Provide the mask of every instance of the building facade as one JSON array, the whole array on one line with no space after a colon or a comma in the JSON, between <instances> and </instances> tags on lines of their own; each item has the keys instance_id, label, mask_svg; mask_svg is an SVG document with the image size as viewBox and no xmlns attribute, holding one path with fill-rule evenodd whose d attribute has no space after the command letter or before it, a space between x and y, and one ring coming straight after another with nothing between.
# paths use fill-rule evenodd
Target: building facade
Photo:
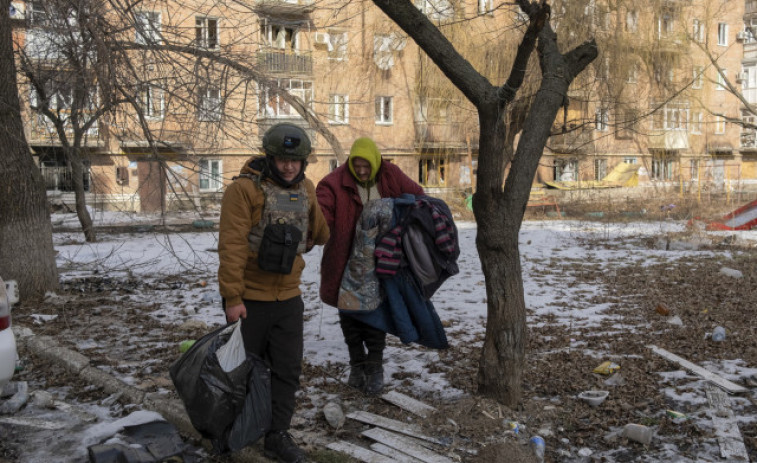
<instances>
[{"instance_id":1,"label":"building facade","mask_svg":"<svg viewBox=\"0 0 757 463\"><path fill-rule=\"evenodd\" d=\"M355 137L373 137L383 154L433 194L449 197L474 189L479 134L475 110L406 36L369 1L258 0L226 2L143 0L121 11L95 0L79 11L64 0L13 2L14 35L19 58L19 85L27 138L46 180L50 198L64 205L72 203L70 156L78 156L85 166L84 181L88 202L98 208L152 213L172 209L217 208L225 186L249 157L260 153L261 136L273 123L290 122L306 127L315 143L307 175L316 182L340 163ZM554 2L552 19L561 42L569 46L595 36L601 52L591 69L574 82L565 113L558 118L535 182L589 185L590 180L602 180L617 164L638 164L641 181L690 189L705 184L727 188L757 179L757 152L738 122L749 117L731 87L750 95L749 71L757 66L745 24L752 9L742 0L657 0L653 9L631 3L588 0L581 2ZM511 5L493 1L416 0L416 4L493 83L503 83L526 20ZM524 103L537 83L532 81L521 90ZM61 123L51 123L50 113Z\"/></svg>"}]
</instances>

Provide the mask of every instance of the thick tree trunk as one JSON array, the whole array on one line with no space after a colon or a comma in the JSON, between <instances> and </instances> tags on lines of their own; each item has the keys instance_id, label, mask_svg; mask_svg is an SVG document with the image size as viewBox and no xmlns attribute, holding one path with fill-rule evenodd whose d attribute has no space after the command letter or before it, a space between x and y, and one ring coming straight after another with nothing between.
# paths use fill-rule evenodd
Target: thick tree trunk
<instances>
[{"instance_id":1,"label":"thick tree trunk","mask_svg":"<svg viewBox=\"0 0 757 463\"><path fill-rule=\"evenodd\" d=\"M21 299L38 296L58 288L58 276L52 239L52 229L44 186L39 170L33 160L25 139L21 119L9 14L10 0L0 0L0 128L0 145L2 149L0 156L0 274L4 280L13 279L18 282Z\"/></svg>"}]
</instances>

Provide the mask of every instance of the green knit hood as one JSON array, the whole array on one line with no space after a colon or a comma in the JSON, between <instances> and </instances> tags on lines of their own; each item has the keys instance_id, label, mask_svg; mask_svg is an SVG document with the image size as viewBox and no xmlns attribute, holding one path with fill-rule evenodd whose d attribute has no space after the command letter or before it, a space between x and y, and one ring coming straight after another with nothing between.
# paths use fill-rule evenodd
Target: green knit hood
<instances>
[{"instance_id":1,"label":"green knit hood","mask_svg":"<svg viewBox=\"0 0 757 463\"><path fill-rule=\"evenodd\" d=\"M363 137L357 139L353 144L350 151L350 155L348 159L348 167L351 173L356 180L358 178L354 170L352 162L353 158L360 158L368 161L371 166L371 170L370 179L365 183L369 185L375 183L375 178L381 164L381 155L374 141L367 137Z\"/></svg>"}]
</instances>

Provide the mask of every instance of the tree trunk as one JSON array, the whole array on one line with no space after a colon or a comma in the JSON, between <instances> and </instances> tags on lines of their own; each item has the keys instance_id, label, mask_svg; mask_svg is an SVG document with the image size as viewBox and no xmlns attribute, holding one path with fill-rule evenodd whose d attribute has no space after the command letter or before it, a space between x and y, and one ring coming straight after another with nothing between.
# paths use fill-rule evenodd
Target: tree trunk
<instances>
[{"instance_id":1,"label":"tree trunk","mask_svg":"<svg viewBox=\"0 0 757 463\"><path fill-rule=\"evenodd\" d=\"M70 148L67 152L67 160L71 170L72 176L72 184L75 195L75 206L78 218L87 242L96 242L96 233L93 224L92 219L86 206L86 199L84 187L84 168L79 150L75 148Z\"/></svg>"},{"instance_id":2,"label":"tree trunk","mask_svg":"<svg viewBox=\"0 0 757 463\"><path fill-rule=\"evenodd\" d=\"M0 159L0 225L0 271L4 280L12 279L18 282L20 295L23 299L39 296L58 287L58 276L52 239L52 228L44 185L39 170L33 160L25 139L21 119L9 14L10 0L0 0L0 128L0 145L3 149Z\"/></svg>"}]
</instances>

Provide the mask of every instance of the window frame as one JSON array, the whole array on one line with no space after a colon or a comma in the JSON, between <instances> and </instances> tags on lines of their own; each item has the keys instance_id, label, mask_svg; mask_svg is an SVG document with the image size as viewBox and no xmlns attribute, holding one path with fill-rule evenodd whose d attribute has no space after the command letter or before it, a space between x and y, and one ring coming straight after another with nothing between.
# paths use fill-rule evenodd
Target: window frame
<instances>
[{"instance_id":1,"label":"window frame","mask_svg":"<svg viewBox=\"0 0 757 463\"><path fill-rule=\"evenodd\" d=\"M393 96L375 96L375 121L376 125L393 125ZM388 118L386 112L388 107Z\"/></svg>"},{"instance_id":2,"label":"window frame","mask_svg":"<svg viewBox=\"0 0 757 463\"><path fill-rule=\"evenodd\" d=\"M332 125L345 125L349 124L349 94L329 94L329 105L328 122Z\"/></svg>"},{"instance_id":3,"label":"window frame","mask_svg":"<svg viewBox=\"0 0 757 463\"><path fill-rule=\"evenodd\" d=\"M717 46L728 46L728 39L729 27L728 23L718 23L717 40Z\"/></svg>"},{"instance_id":4,"label":"window frame","mask_svg":"<svg viewBox=\"0 0 757 463\"><path fill-rule=\"evenodd\" d=\"M198 120L202 122L217 122L221 121L223 113L223 105L220 87L213 85L209 85L200 88L197 111ZM211 93L216 93L216 97L212 96ZM212 107L209 103L213 103Z\"/></svg>"},{"instance_id":5,"label":"window frame","mask_svg":"<svg viewBox=\"0 0 757 463\"><path fill-rule=\"evenodd\" d=\"M151 120L162 120L165 116L165 93L162 88L149 84L142 87L140 91L140 100L143 106L143 114L146 119ZM158 104L156 113L155 108L156 98Z\"/></svg>"},{"instance_id":6,"label":"window frame","mask_svg":"<svg viewBox=\"0 0 757 463\"><path fill-rule=\"evenodd\" d=\"M208 16L195 16L195 47L210 50L220 50L220 21L218 17ZM211 30L214 30L214 42L211 47ZM212 21L213 27L210 26Z\"/></svg>"},{"instance_id":7,"label":"window frame","mask_svg":"<svg viewBox=\"0 0 757 463\"><path fill-rule=\"evenodd\" d=\"M200 159L198 163L198 190L201 192L219 192L223 187L223 163L222 159ZM213 171L213 165L215 165L216 171Z\"/></svg>"},{"instance_id":8,"label":"window frame","mask_svg":"<svg viewBox=\"0 0 757 463\"><path fill-rule=\"evenodd\" d=\"M258 92L258 117L264 119L295 118L301 118L300 114L296 111L277 94L268 87L263 87ZM312 109L313 101L313 82L308 80L300 79L292 79L282 78L277 80L278 86L288 93L298 97L304 102L307 107Z\"/></svg>"},{"instance_id":9,"label":"window frame","mask_svg":"<svg viewBox=\"0 0 757 463\"><path fill-rule=\"evenodd\" d=\"M149 44L162 44L162 12L151 10L143 10L135 13L135 43L146 45ZM155 18L157 19L151 19L151 17Z\"/></svg>"},{"instance_id":10,"label":"window frame","mask_svg":"<svg viewBox=\"0 0 757 463\"><path fill-rule=\"evenodd\" d=\"M602 107L598 107L595 112L595 130L602 132L607 131L609 126L609 109Z\"/></svg>"}]
</instances>

